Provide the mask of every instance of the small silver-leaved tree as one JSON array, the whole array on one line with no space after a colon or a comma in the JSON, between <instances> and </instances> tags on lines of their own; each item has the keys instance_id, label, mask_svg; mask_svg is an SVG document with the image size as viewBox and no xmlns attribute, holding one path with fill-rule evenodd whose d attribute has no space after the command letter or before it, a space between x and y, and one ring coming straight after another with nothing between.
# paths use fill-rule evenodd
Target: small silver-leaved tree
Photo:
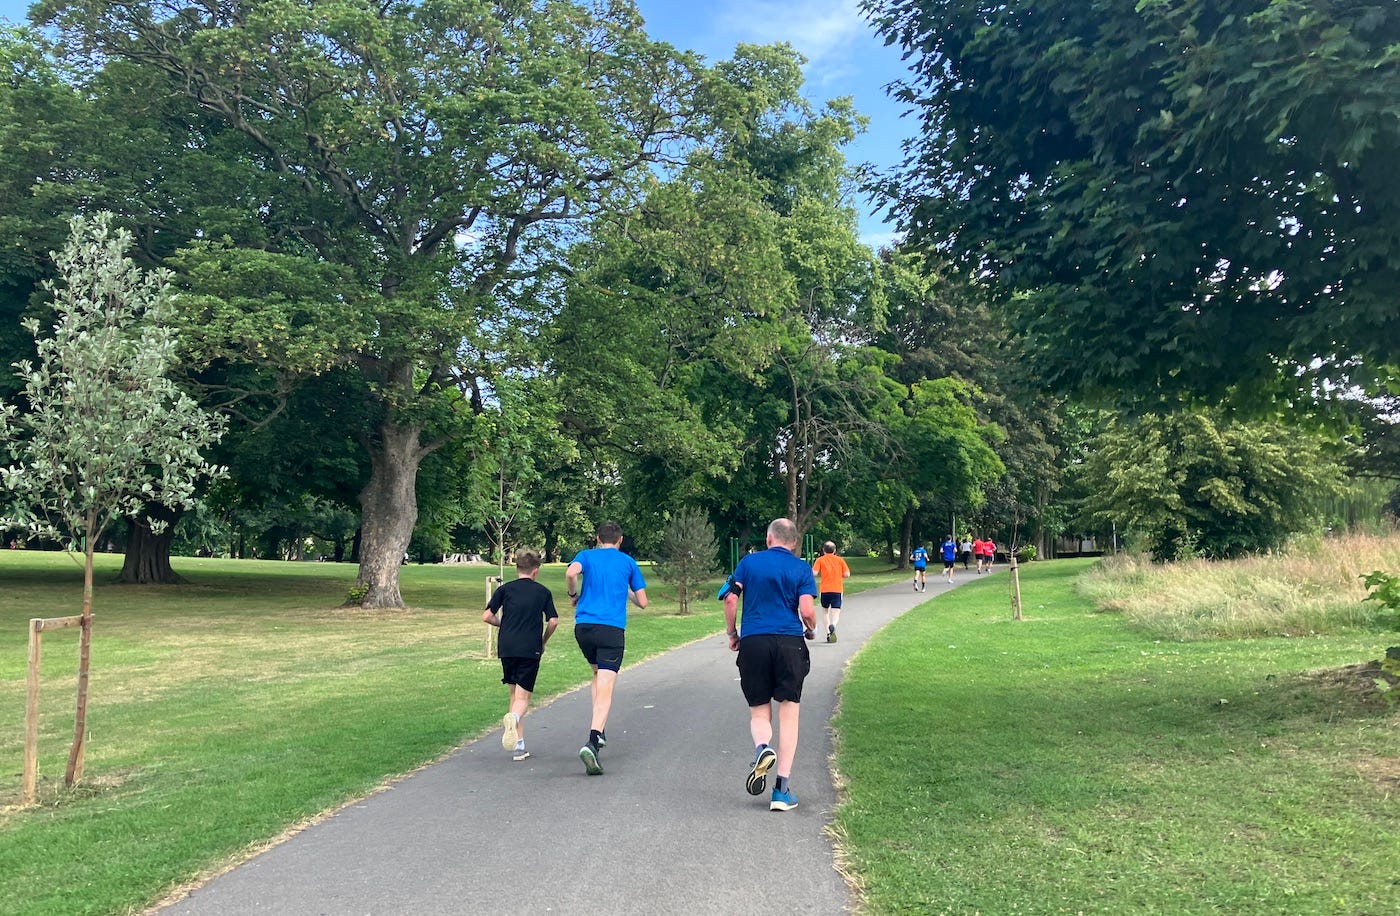
<instances>
[{"instance_id":1,"label":"small silver-leaved tree","mask_svg":"<svg viewBox=\"0 0 1400 916\"><path fill-rule=\"evenodd\" d=\"M660 578L674 587L679 603L679 614L689 614L691 600L699 594L705 581L716 571L719 550L713 527L702 510L683 508L674 514L664 527L654 568Z\"/></svg>"},{"instance_id":2,"label":"small silver-leaved tree","mask_svg":"<svg viewBox=\"0 0 1400 916\"><path fill-rule=\"evenodd\" d=\"M221 436L222 420L204 412L166 376L177 352L168 271L144 272L126 256L132 235L113 226L111 213L90 218L74 218L66 247L54 254L59 278L44 286L53 297L54 323L44 334L37 319L24 322L36 339L38 361L15 364L24 386L24 409L0 403L0 430L14 463L0 469L9 504L0 523L61 540L69 551L83 553L84 579L75 729L64 781L70 788L82 774L92 618L93 552L113 521L139 516L151 505L189 508L199 478L222 473L206 461L201 451Z\"/></svg>"}]
</instances>

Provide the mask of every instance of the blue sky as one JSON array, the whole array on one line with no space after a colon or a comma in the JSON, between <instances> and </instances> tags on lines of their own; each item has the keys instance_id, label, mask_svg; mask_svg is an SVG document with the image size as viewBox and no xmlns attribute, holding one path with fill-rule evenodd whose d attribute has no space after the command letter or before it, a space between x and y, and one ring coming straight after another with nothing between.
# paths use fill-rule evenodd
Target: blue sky
<instances>
[{"instance_id":1,"label":"blue sky","mask_svg":"<svg viewBox=\"0 0 1400 916\"><path fill-rule=\"evenodd\" d=\"M857 0L635 0L653 37L698 52L712 62L728 58L737 44L787 42L808 59L806 71L808 97L816 104L841 96L852 96L858 110L870 118L870 129L847 150L849 160L887 167L899 162L902 142L913 129L913 122L900 116L900 107L885 95L883 86L904 73L897 49L885 47L859 13ZM860 199L862 236L872 245L890 241L889 231L871 205ZM23 22L30 0L0 0L0 18Z\"/></svg>"}]
</instances>

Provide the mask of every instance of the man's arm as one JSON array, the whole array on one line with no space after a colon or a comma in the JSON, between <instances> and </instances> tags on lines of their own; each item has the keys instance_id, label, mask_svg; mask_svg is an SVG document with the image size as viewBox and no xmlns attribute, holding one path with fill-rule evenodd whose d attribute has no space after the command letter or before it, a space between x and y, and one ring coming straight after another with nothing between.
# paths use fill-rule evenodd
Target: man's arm
<instances>
[{"instance_id":1,"label":"man's arm","mask_svg":"<svg viewBox=\"0 0 1400 916\"><path fill-rule=\"evenodd\" d=\"M731 589L724 599L724 612L726 623L726 632L731 650L737 651L739 640L737 625L738 595Z\"/></svg>"},{"instance_id":2,"label":"man's arm","mask_svg":"<svg viewBox=\"0 0 1400 916\"><path fill-rule=\"evenodd\" d=\"M806 629L810 631L814 631L817 623L817 615L813 596L809 594L802 594L799 598L799 602L798 613Z\"/></svg>"},{"instance_id":3,"label":"man's arm","mask_svg":"<svg viewBox=\"0 0 1400 916\"><path fill-rule=\"evenodd\" d=\"M558 627L559 619L556 615L547 619L546 627L542 637L542 647L547 644L550 638Z\"/></svg>"},{"instance_id":4,"label":"man's arm","mask_svg":"<svg viewBox=\"0 0 1400 916\"><path fill-rule=\"evenodd\" d=\"M578 596L578 587L577 582L578 576L582 574L582 567L580 563L576 561L570 564L566 570L566 589L569 600L576 605Z\"/></svg>"},{"instance_id":5,"label":"man's arm","mask_svg":"<svg viewBox=\"0 0 1400 916\"><path fill-rule=\"evenodd\" d=\"M631 598L636 605L641 609L646 609L648 601L645 588L641 588L631 593Z\"/></svg>"}]
</instances>

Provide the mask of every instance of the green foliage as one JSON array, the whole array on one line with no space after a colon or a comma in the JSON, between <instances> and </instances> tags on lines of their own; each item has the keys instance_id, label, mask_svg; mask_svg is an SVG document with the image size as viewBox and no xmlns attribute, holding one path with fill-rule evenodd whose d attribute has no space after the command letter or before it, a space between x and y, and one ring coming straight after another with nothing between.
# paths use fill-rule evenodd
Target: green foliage
<instances>
[{"instance_id":1,"label":"green foliage","mask_svg":"<svg viewBox=\"0 0 1400 916\"><path fill-rule=\"evenodd\" d=\"M1400 577L1379 570L1375 570L1360 577L1370 592L1364 600L1375 602L1392 616L1392 626L1400 631Z\"/></svg>"},{"instance_id":2,"label":"green foliage","mask_svg":"<svg viewBox=\"0 0 1400 916\"><path fill-rule=\"evenodd\" d=\"M848 863L861 878L863 912L885 916L913 913L1229 913L1265 916L1281 913L1385 912L1393 909L1400 854L1394 833L1396 712L1320 675L1368 657L1374 635L1173 642L1133 630L1115 615L1095 614L1076 593L1076 578L1090 562L1064 559L1033 564L1021 573L1027 622L1008 620L1004 579L970 583L885 627L856 657L841 687L834 766L848 782L834 819Z\"/></svg>"},{"instance_id":3,"label":"green foliage","mask_svg":"<svg viewBox=\"0 0 1400 916\"><path fill-rule=\"evenodd\" d=\"M149 505L190 508L198 481L221 473L201 453L221 436L222 421L206 413L168 378L178 343L170 321L172 310L168 273L141 271L126 255L132 235L114 228L110 213L92 219L74 218L69 243L55 255L60 280L45 286L54 297L54 323L45 337L36 319L25 324L37 340L37 361L18 364L27 408L22 414L11 404L0 409L0 431L9 441L17 463L0 471L13 505L6 521L37 534L62 538L73 549L92 548L116 518L145 516ZM150 519L152 530L164 528L160 519Z\"/></svg>"},{"instance_id":4,"label":"green foliage","mask_svg":"<svg viewBox=\"0 0 1400 916\"><path fill-rule=\"evenodd\" d=\"M1339 491L1343 473L1327 440L1277 423L1240 423L1219 421L1205 413L1183 413L1164 416L1146 416L1134 422L1116 421L1097 441L1080 469L1080 485L1086 494L1080 507L1082 523L1103 530L1116 521L1119 530L1136 535L1156 559L1186 559L1197 556L1230 557L1279 546L1289 535L1305 531L1316 522L1320 500Z\"/></svg>"},{"instance_id":5,"label":"green foliage","mask_svg":"<svg viewBox=\"0 0 1400 916\"><path fill-rule=\"evenodd\" d=\"M1345 0L1186 0L1102 3L1032 0L864 0L875 26L909 53L911 75L897 93L923 120L906 165L884 188L912 243L953 254L971 274L995 278L1016 327L1031 337L1038 368L1052 384L1126 402L1159 393L1324 399L1346 387L1318 380L1351 380L1376 393L1394 388L1400 324L1400 243L1384 214L1400 208L1392 161L1400 139L1400 6Z\"/></svg>"},{"instance_id":6,"label":"green foliage","mask_svg":"<svg viewBox=\"0 0 1400 916\"><path fill-rule=\"evenodd\" d=\"M674 513L662 530L654 568L657 575L675 589L680 614L690 614L690 602L705 590L706 583L718 569L719 547L712 524L702 510L690 508L682 508Z\"/></svg>"}]
</instances>

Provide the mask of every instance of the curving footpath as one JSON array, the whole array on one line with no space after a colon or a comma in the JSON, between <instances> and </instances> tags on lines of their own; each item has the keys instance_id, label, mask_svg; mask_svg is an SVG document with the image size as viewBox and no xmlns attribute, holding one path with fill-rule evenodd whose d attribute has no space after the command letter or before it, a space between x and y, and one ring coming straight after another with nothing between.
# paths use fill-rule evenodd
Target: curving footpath
<instances>
[{"instance_id":1,"label":"curving footpath","mask_svg":"<svg viewBox=\"0 0 1400 916\"><path fill-rule=\"evenodd\" d=\"M163 916L401 914L725 914L838 914L850 911L853 899L835 866L832 845L823 831L838 800L828 765L833 741L828 727L846 662L873 633L897 616L974 577L961 572L952 587L931 571L927 592L917 593L906 583L847 596L836 643L815 642L801 710L801 739L791 781L801 805L791 812L769 812L767 793L753 798L743 788L753 753L733 656L720 633L639 664L624 665L610 717L603 776L587 777L576 753L587 733L589 697L578 689L531 713L527 722L531 759L516 764L501 747L499 729L371 797L356 802L157 911ZM569 632L559 632L554 651L577 652Z\"/></svg>"}]
</instances>

